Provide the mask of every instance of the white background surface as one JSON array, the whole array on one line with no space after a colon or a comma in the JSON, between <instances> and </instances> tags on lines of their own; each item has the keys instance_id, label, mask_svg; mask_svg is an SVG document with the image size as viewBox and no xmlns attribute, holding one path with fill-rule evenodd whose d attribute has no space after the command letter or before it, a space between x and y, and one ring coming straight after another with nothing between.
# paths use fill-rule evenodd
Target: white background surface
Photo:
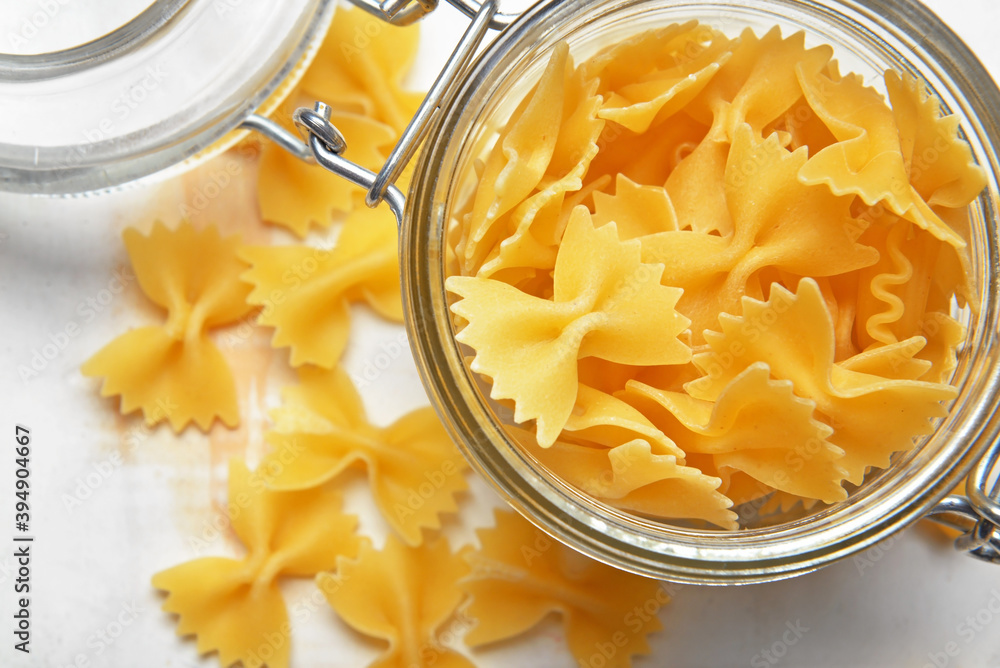
<instances>
[{"instance_id":1,"label":"white background surface","mask_svg":"<svg viewBox=\"0 0 1000 668\"><path fill-rule=\"evenodd\" d=\"M190 429L179 439L163 428L149 433L135 417L117 418L114 401L98 398L96 382L80 377L79 366L86 358L128 327L158 321L133 282L106 304L100 303L117 267L127 262L119 235L125 225L180 218L179 205L205 182L189 179L94 198L53 200L0 196L0 488L0 666L35 668L173 666L216 666L215 657L198 659L193 642L174 638L174 619L158 610L162 599L148 585L152 573L197 556L235 554L236 544L205 530L225 499L225 461L245 450L251 461L260 455L266 408L274 404L274 391L289 379L283 351L261 356L271 332L259 331L247 342L222 347L241 367L243 430L231 434L218 429L208 438ZM679 587L674 602L660 614L666 630L652 638L655 655L636 661L637 666L722 668L727 666L890 667L954 666L1000 668L1000 616L988 609L1000 610L1000 569L959 556L930 532L916 527L889 546L793 581L742 588ZM29 657L13 651L11 542L14 423L29 425L33 436L33 652ZM293 668L366 666L382 648L358 639L323 606L294 629ZM992 72L1000 72L1000 47L996 35L1000 6L995 0L936 0L928 3L976 50ZM405 353L363 391L374 420L384 423L425 402L412 364ZM552 620L525 637L475 655L484 666L573 666ZM346 364L357 375L402 329L386 325L355 309L355 333ZM425 85L464 22L449 11L428 20L416 79ZM230 185L201 215L237 210L247 219L231 225L257 241L268 236L253 219L253 192L244 184ZM80 329L37 376L23 381L16 371L72 322ZM462 513L466 525L486 524L494 496L476 481ZM365 505L362 479L354 480L351 509L363 514L363 530L379 536L385 528ZM286 589L290 607L312 591L309 581L290 582ZM793 645L779 646L789 625L807 629ZM761 653L774 646L783 656L770 664ZM68 508L66 498L82 491L89 497ZM466 539L468 531L452 522L455 541ZM191 537L205 538L207 548L192 549ZM954 658L943 654L953 641Z\"/></svg>"}]
</instances>

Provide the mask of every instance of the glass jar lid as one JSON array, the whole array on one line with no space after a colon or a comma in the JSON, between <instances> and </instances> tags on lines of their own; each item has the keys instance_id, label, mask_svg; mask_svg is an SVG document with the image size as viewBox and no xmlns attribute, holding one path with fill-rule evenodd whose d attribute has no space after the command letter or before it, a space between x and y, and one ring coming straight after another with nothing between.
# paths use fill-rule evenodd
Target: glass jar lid
<instances>
[{"instance_id":1,"label":"glass jar lid","mask_svg":"<svg viewBox=\"0 0 1000 668\"><path fill-rule=\"evenodd\" d=\"M40 194L64 194L106 189L181 165L194 155L213 153L236 140L235 136L219 141L278 92L291 86L317 45L335 4L330 0L124 0L110 2L68 3L64 0L14 1L13 10L5 6L0 28L0 124L0 190Z\"/></svg>"}]
</instances>

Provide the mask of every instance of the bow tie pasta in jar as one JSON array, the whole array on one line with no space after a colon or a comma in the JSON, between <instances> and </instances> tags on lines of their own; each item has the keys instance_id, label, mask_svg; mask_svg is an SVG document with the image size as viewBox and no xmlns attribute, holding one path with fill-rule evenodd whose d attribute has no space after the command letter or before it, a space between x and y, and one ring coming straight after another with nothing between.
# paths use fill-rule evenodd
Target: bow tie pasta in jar
<instances>
[{"instance_id":1,"label":"bow tie pasta in jar","mask_svg":"<svg viewBox=\"0 0 1000 668\"><path fill-rule=\"evenodd\" d=\"M454 170L416 183L415 231L404 240L404 278L437 294L412 299L410 307L445 310L416 349L431 390L469 458L533 521L580 550L635 572L697 582L749 582L803 572L862 548L923 514L965 475L979 444L961 414L975 411L965 380L978 373L970 352L993 308L987 257L996 250L990 195L995 180L971 143L967 99L944 101L920 57L864 37L858 17L844 7L774 12L787 2L762 2L708 13L656 3L599 3L584 22L554 7L530 10L521 31L485 55L454 103L470 105L443 121L450 139L434 143L424 165L439 159ZM551 28L530 47L519 42L546 25Z\"/></svg>"}]
</instances>

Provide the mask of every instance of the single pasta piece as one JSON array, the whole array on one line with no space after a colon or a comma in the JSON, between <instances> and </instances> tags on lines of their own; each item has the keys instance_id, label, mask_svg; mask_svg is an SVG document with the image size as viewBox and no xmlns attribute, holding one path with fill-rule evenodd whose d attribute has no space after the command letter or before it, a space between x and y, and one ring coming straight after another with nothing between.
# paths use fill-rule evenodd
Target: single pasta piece
<instances>
[{"instance_id":1,"label":"single pasta piece","mask_svg":"<svg viewBox=\"0 0 1000 668\"><path fill-rule=\"evenodd\" d=\"M291 113L300 106L311 107L318 100L332 107L331 121L348 139L345 157L374 171L379 171L392 147L421 102L424 94L405 91L401 81L414 62L419 39L419 26L401 28L389 25L357 8L339 6L336 11L328 34L297 89L275 117L292 132ZM302 238L312 225L329 227L334 211L347 212L356 209L362 193L356 186L339 177L296 158L273 143L267 142L262 145L259 186L259 200L263 219L286 227Z\"/></svg>"},{"instance_id":2,"label":"single pasta piece","mask_svg":"<svg viewBox=\"0 0 1000 668\"><path fill-rule=\"evenodd\" d=\"M742 471L771 488L829 503L845 499L847 495L841 484L846 474L838 463L845 453L827 441L834 430L814 418L815 403L795 396L792 382L771 380L767 365L755 362L733 378L714 401L699 400L683 392L663 391L631 380L622 396L648 416L686 452L713 455L716 469L729 468Z\"/></svg>"},{"instance_id":3,"label":"single pasta piece","mask_svg":"<svg viewBox=\"0 0 1000 668\"><path fill-rule=\"evenodd\" d=\"M599 227L614 222L623 241L638 238L643 238L663 232L675 232L680 230L677 215L670 197L665 188L658 186L645 186L635 183L623 174L617 174L615 193L595 192L593 196L594 202L594 224ZM646 259L644 255L644 261L656 261Z\"/></svg>"},{"instance_id":4,"label":"single pasta piece","mask_svg":"<svg viewBox=\"0 0 1000 668\"><path fill-rule=\"evenodd\" d=\"M152 579L153 586L168 593L162 609L179 616L177 632L180 636L196 635L199 653L206 654L217 650L221 666L227 667L239 663L245 668L288 668L291 640L290 620L279 586L280 577L310 577L335 567L339 556L355 556L360 541L355 532L357 518L341 513L341 495L324 487L295 492L272 492L265 487L256 473L251 473L239 459L230 463L229 494L229 521L248 551L243 558L212 557L197 559L158 573Z\"/></svg>"},{"instance_id":5,"label":"single pasta piece","mask_svg":"<svg viewBox=\"0 0 1000 668\"><path fill-rule=\"evenodd\" d=\"M576 403L564 429L562 438L569 441L600 445L607 448L613 448L633 440L640 439L650 444L655 454L672 455L683 461L685 454L679 447L640 412L621 399L581 383L578 388Z\"/></svg>"},{"instance_id":6,"label":"single pasta piece","mask_svg":"<svg viewBox=\"0 0 1000 668\"><path fill-rule=\"evenodd\" d=\"M846 471L848 481L859 485L869 467L887 467L893 453L912 448L914 436L932 433L931 419L945 416L948 412L943 403L956 397L957 392L953 386L916 380L896 380L853 370L851 360L838 364L834 362L833 324L818 286L813 279L802 279L795 294L778 285L772 286L770 299L765 302L744 298L742 316L720 316L721 332L707 332L706 337L711 351L694 355L694 362L705 375L684 387L693 398L717 402L725 388L741 373L756 363L763 363L774 378L791 382L799 395L814 402L820 419L834 428L827 440L845 452L840 464Z\"/></svg>"},{"instance_id":7,"label":"single pasta piece","mask_svg":"<svg viewBox=\"0 0 1000 668\"><path fill-rule=\"evenodd\" d=\"M600 448L560 441L548 448L540 448L526 436L521 443L536 459L567 482L596 499L616 508L637 511L649 516L676 519L693 519L704 520L724 529L737 529L736 516L731 510L732 501L718 491L722 479L705 475L698 468L687 466L674 455L655 454L649 442L637 439L609 448Z\"/></svg>"},{"instance_id":8,"label":"single pasta piece","mask_svg":"<svg viewBox=\"0 0 1000 668\"><path fill-rule=\"evenodd\" d=\"M338 6L328 33L314 60L300 82L301 88L321 100L353 109L392 128L397 135L403 131L422 101L425 94L403 90L402 82L416 59L420 37L419 25L404 27L393 26L354 6Z\"/></svg>"},{"instance_id":9,"label":"single pasta piece","mask_svg":"<svg viewBox=\"0 0 1000 668\"><path fill-rule=\"evenodd\" d=\"M480 240L478 248L492 248L475 274L482 277L509 280L511 276L525 275L531 278L546 277L554 267L559 242L574 207L585 199L589 191L583 187L583 178L599 150L599 139L606 123L596 117L603 98L595 93L598 81L586 79L573 71L568 60L564 82L562 116L552 153L535 193L512 210L500 216L485 240ZM516 137L508 137L494 148L494 154L515 141ZM506 238L498 244L492 237L505 234Z\"/></svg>"},{"instance_id":10,"label":"single pasta piece","mask_svg":"<svg viewBox=\"0 0 1000 668\"><path fill-rule=\"evenodd\" d=\"M502 216L511 211L540 185L555 151L563 116L566 80L572 64L568 57L568 46L564 44L556 48L540 82L514 113L497 141L497 149L492 151L486 161L468 219L463 228L466 233L458 247L459 260L467 272L479 267L494 247L502 227L498 223Z\"/></svg>"},{"instance_id":11,"label":"single pasta piece","mask_svg":"<svg viewBox=\"0 0 1000 668\"><path fill-rule=\"evenodd\" d=\"M586 77L600 79L599 92L605 100L599 114L600 118L615 122L633 133L643 134L652 126L662 123L681 110L702 91L731 56L731 42L726 36L694 21L643 33L610 48L588 61L582 69Z\"/></svg>"},{"instance_id":12,"label":"single pasta piece","mask_svg":"<svg viewBox=\"0 0 1000 668\"><path fill-rule=\"evenodd\" d=\"M750 125L756 138L763 138L763 129L779 118L803 95L798 73L817 74L827 66L834 52L830 46L822 45L809 49L805 48L805 33L801 31L783 39L779 27L774 27L759 39L750 29L744 30L733 50L733 55L703 92L690 105L692 114L704 123L710 114L712 129L708 135L712 140L732 143L741 125Z\"/></svg>"},{"instance_id":13,"label":"single pasta piece","mask_svg":"<svg viewBox=\"0 0 1000 668\"><path fill-rule=\"evenodd\" d=\"M472 570L462 587L473 599L466 612L479 622L465 637L467 645L477 647L511 638L528 631L553 612L561 615L569 650L580 665L590 665L593 657L598 656L607 668L628 668L633 656L651 652L646 637L662 627L656 613L671 600L659 582L630 574L595 561L553 540L516 514L504 511L495 511L495 528L479 530L480 549L467 555ZM616 648L610 657L601 649L608 646Z\"/></svg>"},{"instance_id":14,"label":"single pasta piece","mask_svg":"<svg viewBox=\"0 0 1000 668\"><path fill-rule=\"evenodd\" d=\"M737 311L752 276L763 268L775 267L802 275L829 276L847 273L874 264L878 259L878 251L857 243L854 231L859 228L850 215L850 200L832 195L827 189L803 186L797 176L807 161L807 151L789 152L781 146L775 134L765 140L757 139L748 124L737 127L725 170L725 196L733 233L723 237L691 231L666 231L641 238L644 261L664 263L667 268L662 279L664 285L681 287L685 291L677 309L692 319L692 331L696 345L702 343L704 330L714 326L720 313Z\"/></svg>"},{"instance_id":15,"label":"single pasta piece","mask_svg":"<svg viewBox=\"0 0 1000 668\"><path fill-rule=\"evenodd\" d=\"M254 288L247 298L248 303L262 307L259 323L275 328L272 346L290 348L291 365L313 364L330 370L339 362L348 344L350 332L350 303L365 303L386 319L401 322L403 317L400 292L397 229L395 218L384 206L378 209L361 208L349 215L333 250L304 245L243 247L239 254L251 267L241 277Z\"/></svg>"},{"instance_id":16,"label":"single pasta piece","mask_svg":"<svg viewBox=\"0 0 1000 668\"><path fill-rule=\"evenodd\" d=\"M80 367L84 376L103 378L101 396L121 395L121 411L124 415L141 409L149 426L166 420L177 433L192 422L206 432L217 417L230 428L238 425L239 413L235 382L228 364L208 335L209 330L236 322L256 308L247 302L248 287L238 279L247 266L237 257L238 237L221 238L215 226L198 230L185 221L174 231L157 222L148 236L130 228L124 232L123 238L140 287L148 298L166 311L167 317L163 325L138 328L120 336L97 353Z\"/></svg>"},{"instance_id":17,"label":"single pasta piece","mask_svg":"<svg viewBox=\"0 0 1000 668\"><path fill-rule=\"evenodd\" d=\"M411 412L386 428L374 427L367 420L361 399L347 374L339 367L330 372L305 366L299 371L301 384L283 391L283 406L275 413L276 429L265 436L274 449L262 461L260 469L268 473L266 483L270 488L278 490L303 490L320 486L354 465L366 468L376 504L391 527L410 545L419 545L423 540L423 530L440 528L440 515L457 510L454 495L467 488L464 472L468 465L455 447L433 409L428 407Z\"/></svg>"},{"instance_id":18,"label":"single pasta piece","mask_svg":"<svg viewBox=\"0 0 1000 668\"><path fill-rule=\"evenodd\" d=\"M259 170L258 197L262 220L286 227L300 238L305 237L312 227L328 228L332 223L335 212L349 212L358 208L358 201L364 192L353 184L313 163L305 162L269 140L262 145ZM351 141L343 154L346 158L375 172L380 170L397 136L392 128L355 111L333 110L330 120ZM315 99L324 99L298 91L294 94L299 106L311 107ZM283 125L290 126L289 122L284 118Z\"/></svg>"},{"instance_id":19,"label":"single pasta piece","mask_svg":"<svg viewBox=\"0 0 1000 668\"><path fill-rule=\"evenodd\" d=\"M463 298L452 306L452 311L470 323L456 338L477 351L471 368L493 379L491 398L515 400L515 422L537 419L538 443L544 447L553 444L572 413L578 386L577 359L592 356L626 364L678 364L690 361L690 349L675 337L690 324L673 309L682 291L659 285L664 265L646 265L641 262L639 242L619 242L614 223L595 230L589 212L580 206L573 213L562 242L554 273L554 294L552 300L531 296L497 280L468 277L450 277L446 287Z\"/></svg>"},{"instance_id":20,"label":"single pasta piece","mask_svg":"<svg viewBox=\"0 0 1000 668\"><path fill-rule=\"evenodd\" d=\"M801 172L802 183L813 185L825 185L838 195L856 195L869 205L884 203L892 212L909 220L961 252L968 242L935 212L911 181L911 174L901 146L901 140L915 143L914 139L901 135L896 116L877 91L864 86L860 75L849 75L837 81L822 73L811 76L800 71L800 81L809 104L837 138L837 142L812 156ZM968 161L963 167L970 175L969 191L978 184L972 198L982 189L986 179ZM967 189L963 183L955 189L955 198ZM887 81L900 82L898 75L889 75ZM898 85L891 85L898 95L902 93ZM951 142L958 141L952 127ZM966 146L964 157L972 158ZM951 169L952 179L960 175ZM896 186L900 183L908 184L902 188Z\"/></svg>"},{"instance_id":21,"label":"single pasta piece","mask_svg":"<svg viewBox=\"0 0 1000 668\"><path fill-rule=\"evenodd\" d=\"M452 553L446 540L440 538L419 547L406 546L390 535L381 551L365 541L356 560L341 557L338 562L336 572L319 574L316 582L336 612L350 627L363 634L388 642L388 648L371 666L381 668L472 668L475 664L460 653L443 645L438 636L440 627L455 611L465 596L458 583L470 570L460 554Z\"/></svg>"}]
</instances>

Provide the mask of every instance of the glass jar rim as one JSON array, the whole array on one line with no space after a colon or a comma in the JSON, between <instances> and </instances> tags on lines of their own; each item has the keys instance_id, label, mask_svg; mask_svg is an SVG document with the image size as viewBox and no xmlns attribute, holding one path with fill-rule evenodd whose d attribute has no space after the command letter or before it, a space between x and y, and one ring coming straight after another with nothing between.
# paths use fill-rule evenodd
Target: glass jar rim
<instances>
[{"instance_id":1,"label":"glass jar rim","mask_svg":"<svg viewBox=\"0 0 1000 668\"><path fill-rule=\"evenodd\" d=\"M335 0L297 0L277 4L259 0L158 0L140 15L103 37L60 51L30 55L0 55L0 190L25 194L68 195L105 190L145 179L177 173L234 145L245 133L233 131L254 112L266 113L289 92L317 50L336 5Z\"/></svg>"},{"instance_id":2,"label":"glass jar rim","mask_svg":"<svg viewBox=\"0 0 1000 668\"><path fill-rule=\"evenodd\" d=\"M727 533L668 528L606 507L542 472L510 439L474 383L455 338L444 287L448 197L462 154L463 142L516 61L545 40L573 29L591 29L605 15L659 4L645 0L547 0L532 7L482 53L446 106L431 135L437 138L422 153L410 191L401 241L404 304L416 362L429 394L452 435L476 470L530 521L568 545L619 568L662 579L703 584L751 583L779 579L805 573L869 547L924 516L957 484L1000 432L1000 420L992 417L1000 395L1000 370L994 360L1000 347L992 333L1000 330L997 224L1000 124L989 112L1000 107L1000 91L980 62L960 39L928 9L916 1L802 0L721 0L683 4L687 10L734 11L736 5L769 6L776 14L809 17L803 23L815 32L834 27L892 52L920 76L929 75L947 105L962 116L963 127L974 141L978 159L990 176L990 189L980 198L987 229L978 231L978 249L982 254L982 307L967 340L962 388L951 412L925 444L880 478L881 485L852 495L849 500L791 524Z\"/></svg>"}]
</instances>

